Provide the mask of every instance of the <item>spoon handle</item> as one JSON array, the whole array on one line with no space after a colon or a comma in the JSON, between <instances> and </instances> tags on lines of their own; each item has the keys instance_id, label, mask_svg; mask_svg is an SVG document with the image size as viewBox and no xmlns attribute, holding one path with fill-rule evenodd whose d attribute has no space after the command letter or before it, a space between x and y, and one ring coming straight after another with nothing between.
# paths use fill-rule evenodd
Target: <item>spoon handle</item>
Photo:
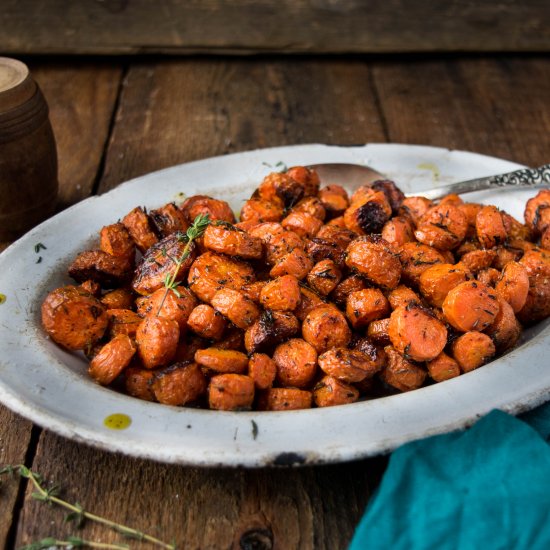
<instances>
[{"instance_id":1,"label":"spoon handle","mask_svg":"<svg viewBox=\"0 0 550 550\"><path fill-rule=\"evenodd\" d=\"M498 188L524 188L535 187L543 185L550 185L550 163L537 168L531 169L521 169L509 173L481 178L456 183L433 189L424 190L416 193L430 199L438 199L452 193L458 194L462 194L475 191Z\"/></svg>"}]
</instances>

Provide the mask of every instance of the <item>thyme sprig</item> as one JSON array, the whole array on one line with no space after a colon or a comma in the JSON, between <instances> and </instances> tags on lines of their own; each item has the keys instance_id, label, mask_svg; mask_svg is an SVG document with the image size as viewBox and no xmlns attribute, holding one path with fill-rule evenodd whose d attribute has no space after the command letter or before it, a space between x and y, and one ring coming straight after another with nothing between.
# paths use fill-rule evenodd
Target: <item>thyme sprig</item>
<instances>
[{"instance_id":1,"label":"thyme sprig","mask_svg":"<svg viewBox=\"0 0 550 550\"><path fill-rule=\"evenodd\" d=\"M186 241L186 244L179 258L175 259L171 258L175 264L176 268L173 273L168 273L164 279L165 292L163 296L156 315L159 315L168 294L171 290L179 299L180 295L177 289L178 283L177 278L181 267L190 254L192 243L203 234L206 229L211 222L208 214L198 214L195 218L192 224L187 230L185 234L182 234L181 239Z\"/></svg>"},{"instance_id":2,"label":"thyme sprig","mask_svg":"<svg viewBox=\"0 0 550 550\"><path fill-rule=\"evenodd\" d=\"M64 520L69 521L75 520L78 527L85 519L108 527L128 538L140 540L170 550L175 550L175 544L169 544L162 541L157 538L132 528L84 510L79 503L72 504L59 497L59 489L56 485L47 489L40 474L32 471L24 465L13 466L8 465L0 469L0 475L4 474L11 475L17 473L22 477L31 481L34 490L30 496L35 500L49 504L55 504L69 511ZM48 537L24 547L20 550L39 550L53 546L64 547L81 547L102 548L120 550L126 550L130 547L124 544L108 543L100 543L86 540L72 536L64 540L58 540L52 537Z\"/></svg>"},{"instance_id":3,"label":"thyme sprig","mask_svg":"<svg viewBox=\"0 0 550 550\"><path fill-rule=\"evenodd\" d=\"M18 550L43 550L53 548L72 548L83 547L114 550L129 550L129 546L125 545L109 543L103 543L85 540L79 537L70 536L65 540L59 540L53 537L48 537L24 546Z\"/></svg>"}]
</instances>

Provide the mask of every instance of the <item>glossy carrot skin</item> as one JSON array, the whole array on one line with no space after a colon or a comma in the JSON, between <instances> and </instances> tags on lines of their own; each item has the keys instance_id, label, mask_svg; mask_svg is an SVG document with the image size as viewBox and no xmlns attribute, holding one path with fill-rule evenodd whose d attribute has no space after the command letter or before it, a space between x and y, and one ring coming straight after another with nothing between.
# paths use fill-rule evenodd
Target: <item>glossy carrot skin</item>
<instances>
[{"instance_id":1,"label":"glossy carrot skin","mask_svg":"<svg viewBox=\"0 0 550 550\"><path fill-rule=\"evenodd\" d=\"M125 384L127 394L175 406L196 406L222 410L289 410L342 405L444 381L474 370L517 345L523 326L550 317L550 190L542 190L525 205L525 224L491 205L468 204L454 194L435 202L421 197L405 197L393 181L381 180L360 186L350 195L336 184L321 188L318 174L303 165L266 175L242 207L239 221L228 202L203 195L188 197L181 206L170 203L150 211L137 206L121 220L101 228L96 246L77 255L68 271L78 285L62 287L47 295L42 306L43 329L57 343L71 350L83 350L90 363L89 375L102 385Z\"/></svg>"}]
</instances>

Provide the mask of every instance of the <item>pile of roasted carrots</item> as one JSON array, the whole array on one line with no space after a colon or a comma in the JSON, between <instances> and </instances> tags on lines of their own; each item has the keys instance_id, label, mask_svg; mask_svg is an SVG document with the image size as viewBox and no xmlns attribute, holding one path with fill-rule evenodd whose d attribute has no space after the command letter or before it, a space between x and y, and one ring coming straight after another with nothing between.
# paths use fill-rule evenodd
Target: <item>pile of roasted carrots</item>
<instances>
[{"instance_id":1,"label":"pile of roasted carrots","mask_svg":"<svg viewBox=\"0 0 550 550\"><path fill-rule=\"evenodd\" d=\"M383 180L358 188L351 196L337 184L321 188L316 172L298 165L281 173L269 173L242 208L239 223L227 202L200 195L149 212L138 206L120 222L101 228L98 249L80 253L68 270L75 283L51 291L42 304L42 323L52 340L70 350L83 350L90 360L89 375L99 383L123 389L132 396L171 405L201 406L221 410L286 410L346 404L447 380L477 368L516 345L523 326L535 323L550 315L550 190L542 190L525 205L525 224L493 206L465 202L453 194L436 203L422 197L406 198L391 180Z\"/></svg>"}]
</instances>

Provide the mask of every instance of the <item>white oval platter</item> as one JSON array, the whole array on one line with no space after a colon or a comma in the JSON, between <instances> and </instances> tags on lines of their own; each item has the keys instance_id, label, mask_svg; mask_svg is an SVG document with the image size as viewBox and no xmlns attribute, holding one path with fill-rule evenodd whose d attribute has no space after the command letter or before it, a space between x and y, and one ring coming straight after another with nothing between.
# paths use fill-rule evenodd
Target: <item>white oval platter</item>
<instances>
[{"instance_id":1,"label":"white oval platter","mask_svg":"<svg viewBox=\"0 0 550 550\"><path fill-rule=\"evenodd\" d=\"M185 164L136 178L101 196L86 199L33 229L0 255L0 292L8 297L0 307L0 401L32 421L63 436L110 451L167 462L201 466L247 466L318 464L351 460L387 452L406 442L467 426L495 407L515 414L531 408L550 398L550 325L547 321L525 333L522 345L488 365L458 378L407 393L338 407L284 412L223 412L171 407L132 398L96 385L86 374L87 364L81 356L64 351L47 338L40 325L40 304L49 290L72 281L65 275L67 266L78 252L95 244L100 227L122 217L137 204L153 208L196 193L209 194L229 201L236 211L266 173L287 166L325 162L351 162L369 165L395 180L406 193L436 185L509 171L521 166L504 160L465 152L422 146L378 144L344 147L313 144L265 149L218 157ZM522 220L524 203L535 191L513 191L470 194L469 199L495 204ZM115 431L104 426L105 417L119 412L131 418L128 429ZM40 242L47 246L36 254L35 245Z\"/></svg>"}]
</instances>

